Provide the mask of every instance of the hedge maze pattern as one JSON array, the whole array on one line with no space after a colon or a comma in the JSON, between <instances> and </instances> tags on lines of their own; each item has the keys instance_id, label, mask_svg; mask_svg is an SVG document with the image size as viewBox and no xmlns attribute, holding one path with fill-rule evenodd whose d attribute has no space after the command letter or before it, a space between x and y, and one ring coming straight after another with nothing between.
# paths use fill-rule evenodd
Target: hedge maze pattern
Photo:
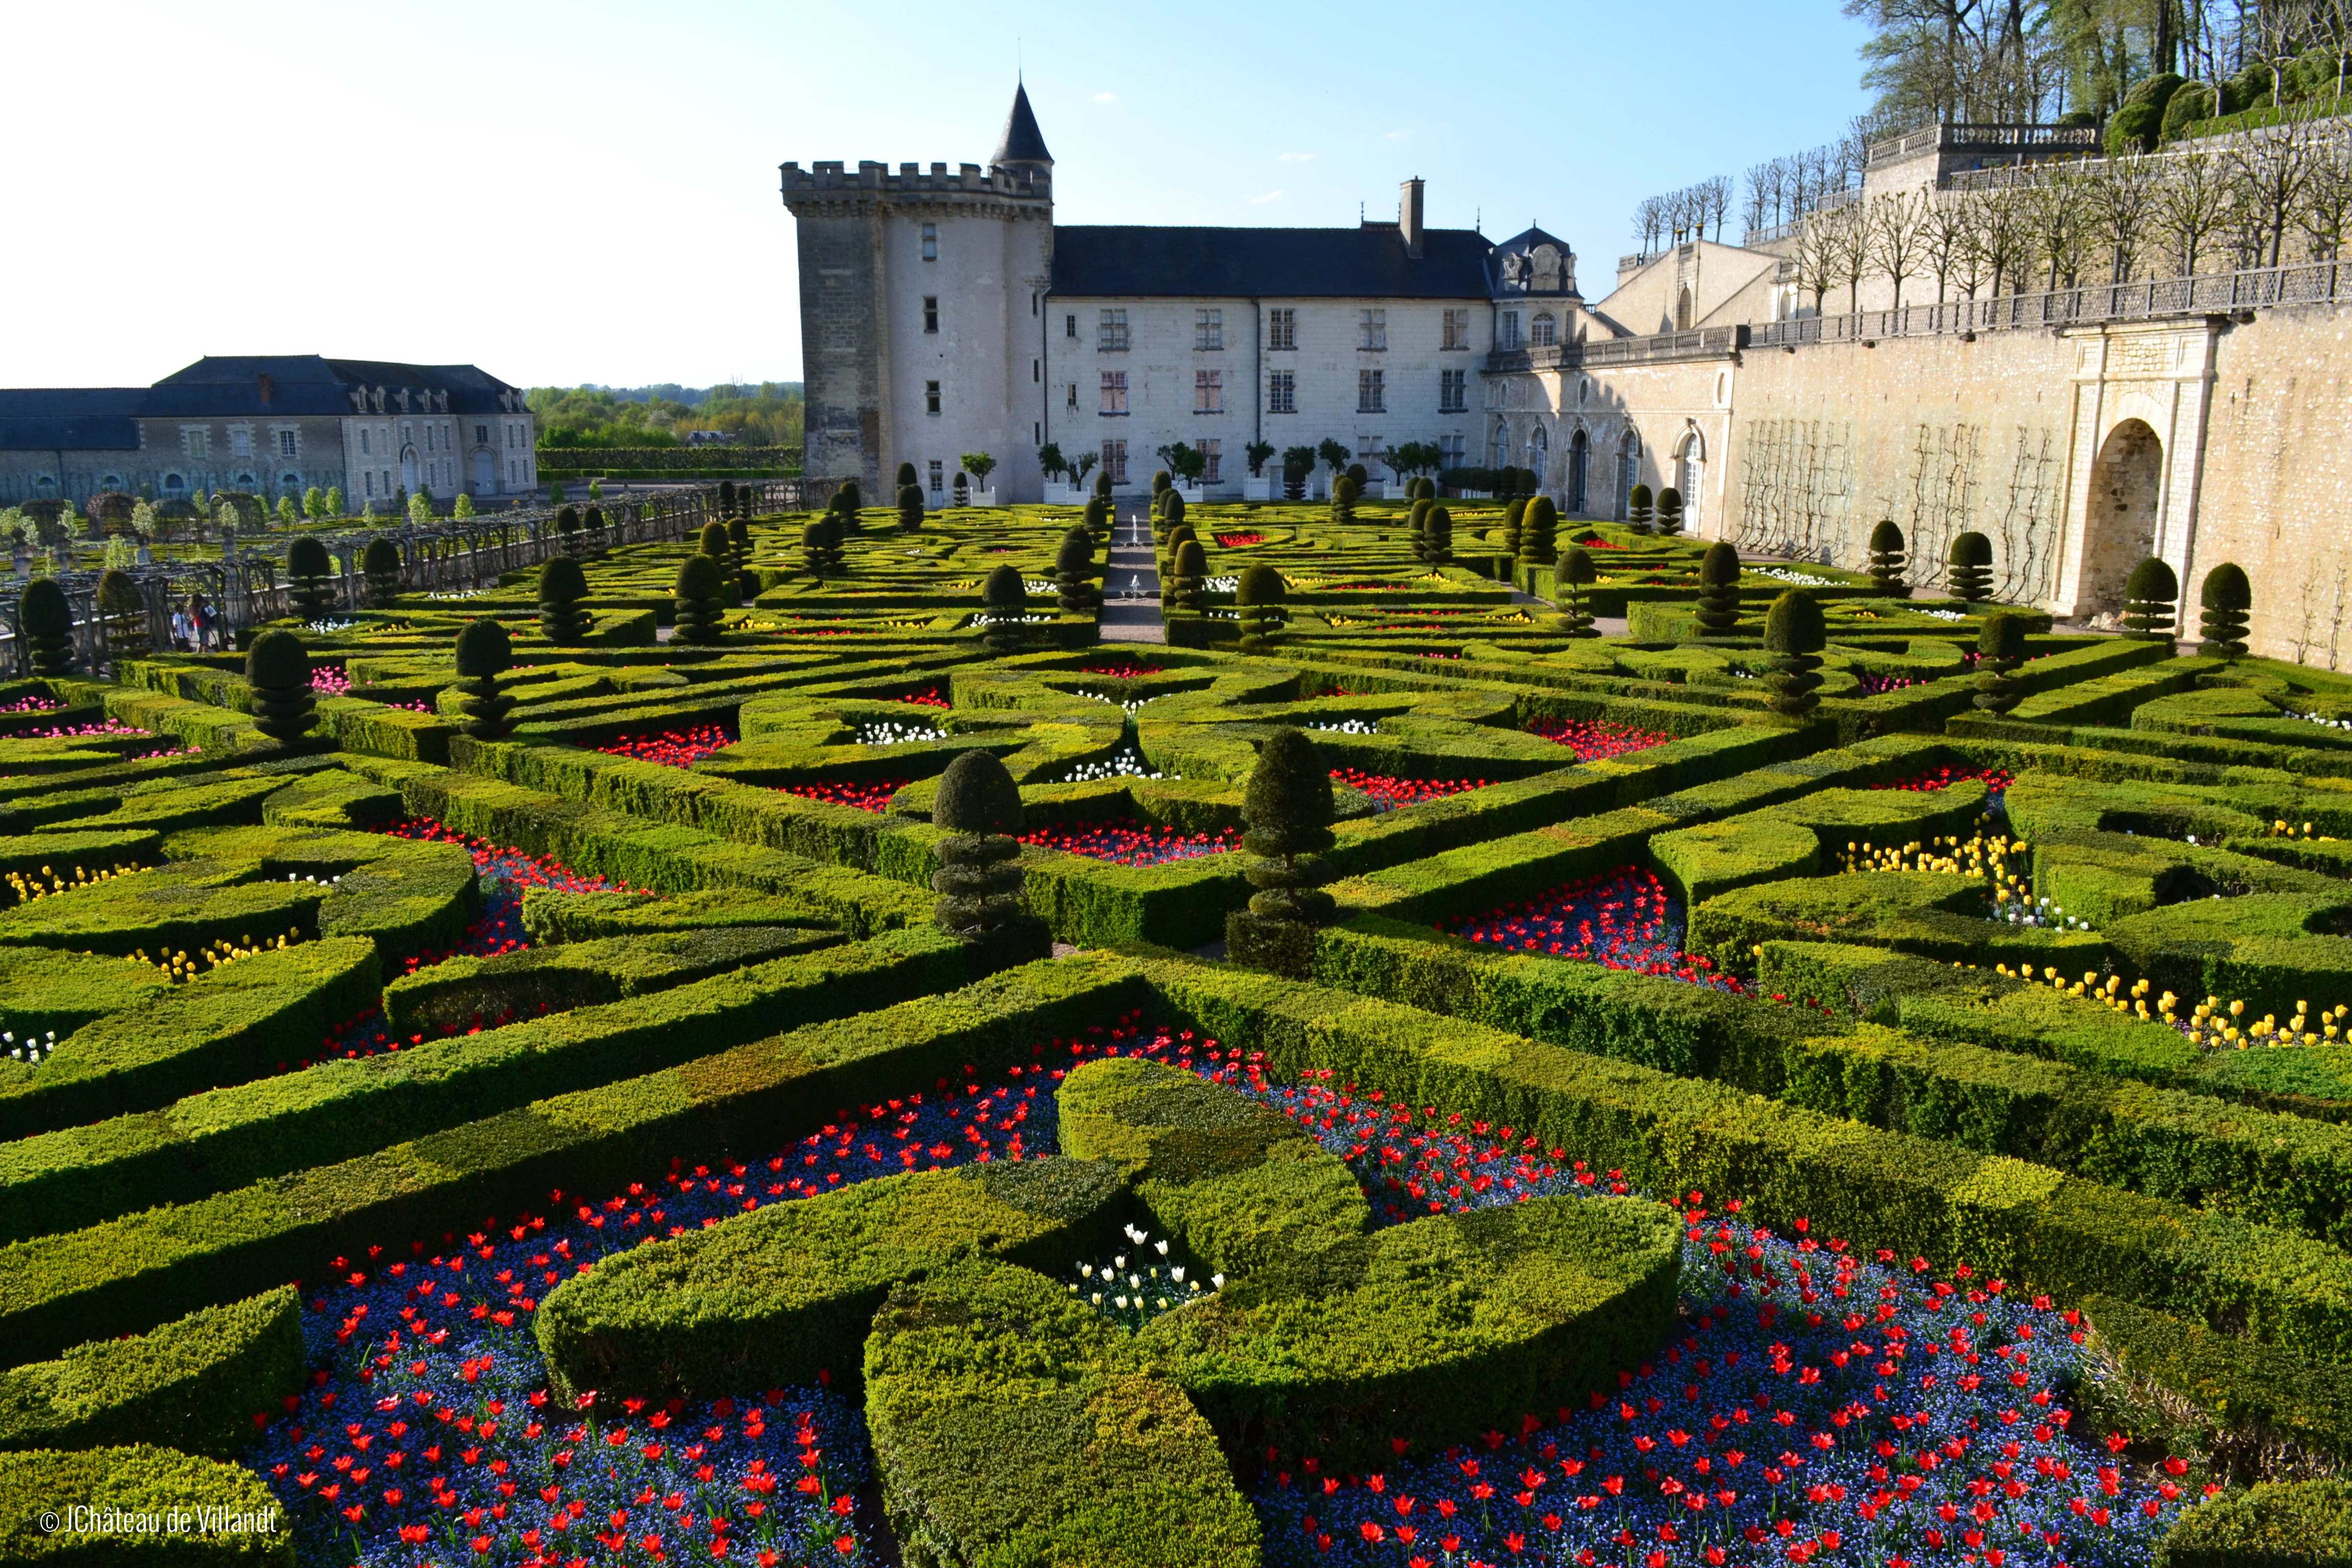
<instances>
[{"instance_id":1,"label":"hedge maze pattern","mask_svg":"<svg viewBox=\"0 0 2352 1568\"><path fill-rule=\"evenodd\" d=\"M578 547L461 603L419 594L262 635L249 650L52 669L0 693L0 1548L21 1558L347 1564L1614 1564L2339 1562L2352 1531L2352 684L2295 667L2185 652L2169 636L2073 637L1992 603L1910 597L1902 539L1881 541L1881 577L1704 556L1699 543L1496 503L1353 503L1164 510L1150 535L1172 584L1164 644L1098 641L1107 508L721 518L689 544ZM110 1535L70 1524L181 1509L220 1526ZM2217 589L2214 649L2243 609Z\"/></svg>"}]
</instances>

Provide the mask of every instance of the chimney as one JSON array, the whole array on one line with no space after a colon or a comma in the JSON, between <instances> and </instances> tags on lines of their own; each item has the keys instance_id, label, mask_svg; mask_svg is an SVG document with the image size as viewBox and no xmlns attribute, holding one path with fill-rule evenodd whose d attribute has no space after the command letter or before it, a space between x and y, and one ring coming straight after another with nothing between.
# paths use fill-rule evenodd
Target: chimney
<instances>
[{"instance_id":1,"label":"chimney","mask_svg":"<svg viewBox=\"0 0 2352 1568\"><path fill-rule=\"evenodd\" d=\"M1403 182L1401 187L1399 225L1408 258L1418 260L1423 256L1423 181L1417 176Z\"/></svg>"},{"instance_id":2,"label":"chimney","mask_svg":"<svg viewBox=\"0 0 2352 1568\"><path fill-rule=\"evenodd\" d=\"M266 407L270 404L272 395L272 382L268 374L263 373L257 375L257 393L259 404Z\"/></svg>"}]
</instances>

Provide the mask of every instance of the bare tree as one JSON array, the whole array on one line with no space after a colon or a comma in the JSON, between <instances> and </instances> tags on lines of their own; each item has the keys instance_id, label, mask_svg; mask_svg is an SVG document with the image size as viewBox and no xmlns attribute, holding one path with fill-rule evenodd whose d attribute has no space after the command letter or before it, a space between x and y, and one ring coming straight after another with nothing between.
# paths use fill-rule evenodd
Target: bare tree
<instances>
[{"instance_id":1,"label":"bare tree","mask_svg":"<svg viewBox=\"0 0 2352 1568\"><path fill-rule=\"evenodd\" d=\"M2006 280L2011 293L2021 291L2029 260L2025 205L2016 189L1999 189L1979 193L1970 209L1977 243L1990 273L1990 293L1998 297Z\"/></svg>"},{"instance_id":2,"label":"bare tree","mask_svg":"<svg viewBox=\"0 0 2352 1568\"><path fill-rule=\"evenodd\" d=\"M1803 223L1798 233L1794 257L1801 292L1811 293L1815 315L1822 314L1824 296L1837 275L1841 243L1832 225L1822 218Z\"/></svg>"},{"instance_id":3,"label":"bare tree","mask_svg":"<svg viewBox=\"0 0 2352 1568\"><path fill-rule=\"evenodd\" d=\"M2312 179L2296 217L2312 260L2332 262L2340 259L2348 223L2352 223L2352 142L2340 132L2333 131L2315 139L2312 148Z\"/></svg>"},{"instance_id":4,"label":"bare tree","mask_svg":"<svg viewBox=\"0 0 2352 1568\"><path fill-rule=\"evenodd\" d=\"M2275 267L2281 262L2285 237L2306 196L2314 172L2313 140L2307 122L2292 117L2278 125L2235 137L2222 155L2232 194L2240 244L2252 265Z\"/></svg>"},{"instance_id":5,"label":"bare tree","mask_svg":"<svg viewBox=\"0 0 2352 1568\"><path fill-rule=\"evenodd\" d=\"M1862 203L1852 203L1816 216L1814 222L1827 233L1832 247L1830 256L1832 277L1849 288L1849 312L1859 312L1859 285L1871 268L1867 229Z\"/></svg>"},{"instance_id":6,"label":"bare tree","mask_svg":"<svg viewBox=\"0 0 2352 1568\"><path fill-rule=\"evenodd\" d=\"M1927 199L1923 192L1895 191L1874 197L1855 208L1861 215L1862 242L1869 265L1888 277L1893 286L1893 310L1901 310L1904 282L1918 269L1922 241L1922 226Z\"/></svg>"},{"instance_id":7,"label":"bare tree","mask_svg":"<svg viewBox=\"0 0 2352 1568\"><path fill-rule=\"evenodd\" d=\"M2082 220L2086 231L2109 256L2108 282L2127 282L2136 271L2139 251L2147 236L2158 197L2157 160L2136 152L2091 163L2083 184Z\"/></svg>"},{"instance_id":8,"label":"bare tree","mask_svg":"<svg viewBox=\"0 0 2352 1568\"><path fill-rule=\"evenodd\" d=\"M1923 205L1919 227L1920 256L1927 271L1936 279L1937 305L1947 300L1949 282L1955 272L1960 270L1972 246L1972 225L1966 198L1948 193L1927 193Z\"/></svg>"},{"instance_id":9,"label":"bare tree","mask_svg":"<svg viewBox=\"0 0 2352 1568\"><path fill-rule=\"evenodd\" d=\"M1769 208L1765 174L1770 164L1759 164L1750 169L1745 177L1745 195L1742 211L1744 236L1756 236L1767 227L1766 215ZM1772 221L1777 224L1777 215Z\"/></svg>"},{"instance_id":10,"label":"bare tree","mask_svg":"<svg viewBox=\"0 0 2352 1568\"><path fill-rule=\"evenodd\" d=\"M2073 286L2078 278L2086 236L2084 224L2081 177L2072 172L2054 168L2023 189L2021 213L2034 260L2042 267L2048 289Z\"/></svg>"},{"instance_id":11,"label":"bare tree","mask_svg":"<svg viewBox=\"0 0 2352 1568\"><path fill-rule=\"evenodd\" d=\"M2169 249L2172 266L2179 276L2197 276L2200 258L2216 236L2230 224L2233 195L2220 155L2207 150L2191 148L2168 157L2165 176L2158 184L2153 215L2154 225Z\"/></svg>"}]
</instances>

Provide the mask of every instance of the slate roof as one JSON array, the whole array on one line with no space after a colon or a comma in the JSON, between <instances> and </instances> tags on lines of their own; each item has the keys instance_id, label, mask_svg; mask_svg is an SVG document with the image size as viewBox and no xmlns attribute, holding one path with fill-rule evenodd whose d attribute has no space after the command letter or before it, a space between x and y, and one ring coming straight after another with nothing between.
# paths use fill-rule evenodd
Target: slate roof
<instances>
[{"instance_id":1,"label":"slate roof","mask_svg":"<svg viewBox=\"0 0 2352 1568\"><path fill-rule=\"evenodd\" d=\"M423 366L392 363L326 359L318 355L207 356L146 388L0 389L0 450L137 450L141 445L137 419L342 416L352 413L347 389L353 385L446 392L451 414L497 414L499 394L516 389L472 365ZM262 401L260 377L269 377L269 401Z\"/></svg>"},{"instance_id":2,"label":"slate roof","mask_svg":"<svg viewBox=\"0 0 2352 1568\"><path fill-rule=\"evenodd\" d=\"M142 443L134 416L148 388L0 389L0 450L136 450Z\"/></svg>"},{"instance_id":3,"label":"slate roof","mask_svg":"<svg viewBox=\"0 0 2352 1568\"><path fill-rule=\"evenodd\" d=\"M1052 160L1025 93L1025 86L1017 85L1015 96L997 150L992 160L992 165L1001 166L1016 162L1038 162L1051 163Z\"/></svg>"},{"instance_id":4,"label":"slate roof","mask_svg":"<svg viewBox=\"0 0 2352 1568\"><path fill-rule=\"evenodd\" d=\"M1350 228L1271 228L1128 226L1056 226L1051 292L1073 297L1379 298L1488 300L1490 241L1475 231L1426 229L1422 259L1409 258L1398 226L1386 222Z\"/></svg>"}]
</instances>

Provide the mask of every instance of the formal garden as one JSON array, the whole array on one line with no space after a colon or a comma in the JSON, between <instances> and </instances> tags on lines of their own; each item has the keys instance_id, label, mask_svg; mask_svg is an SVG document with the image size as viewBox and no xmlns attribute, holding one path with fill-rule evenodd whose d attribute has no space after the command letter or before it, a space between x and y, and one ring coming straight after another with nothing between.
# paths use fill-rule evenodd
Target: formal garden
<instances>
[{"instance_id":1,"label":"formal garden","mask_svg":"<svg viewBox=\"0 0 2352 1568\"><path fill-rule=\"evenodd\" d=\"M2076 636L1990 599L1991 547L1963 534L1927 596L1890 523L1865 574L1750 559L1685 536L1665 496L1622 526L1563 523L1542 499L1362 501L1343 479L1332 502L948 509L842 494L824 513L760 515L730 488L682 539L559 525L560 552L470 588L425 591L382 552L357 575L288 553L288 613L215 651L172 650L98 586L86 626L52 577L19 577L23 671L0 694L0 1549L9 1559L323 1564L1185 1565L2201 1564L2343 1562L2352 1538L2352 679L2243 657L2244 576L2138 570L2126 636ZM55 1523L179 1507L222 1510L176 1538ZM1118 603L1157 610L1154 641L1101 639Z\"/></svg>"}]
</instances>

